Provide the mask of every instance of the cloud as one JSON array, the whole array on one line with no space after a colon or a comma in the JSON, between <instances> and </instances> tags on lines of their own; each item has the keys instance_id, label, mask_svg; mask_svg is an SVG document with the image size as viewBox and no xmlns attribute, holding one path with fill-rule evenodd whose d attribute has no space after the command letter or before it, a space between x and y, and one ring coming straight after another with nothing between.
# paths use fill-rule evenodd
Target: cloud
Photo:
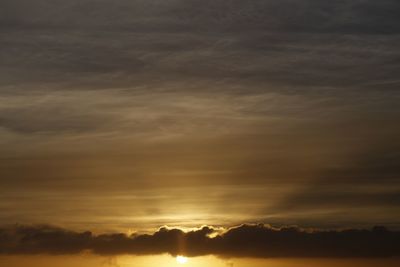
<instances>
[{"instance_id":1,"label":"cloud","mask_svg":"<svg viewBox=\"0 0 400 267\"><path fill-rule=\"evenodd\" d=\"M119 0L112 3L103 0L63 1L48 1L4 0L0 5L0 33L6 41L0 44L0 55L2 59L0 80L2 84L60 82L92 88L148 84L150 79L161 81L199 79L232 79L236 82L250 82L265 88L265 83L272 84L280 91L284 90L281 86L292 86L306 90L311 86L343 86L360 87L367 75L370 83L379 83L381 89L385 83L398 77L398 52L397 47L400 22L397 15L400 8L398 1L373 1L369 0L325 2L313 0L255 1L247 2L235 0L200 1L196 0L137 1ZM384 87L394 87L387 83Z\"/></svg>"},{"instance_id":2,"label":"cloud","mask_svg":"<svg viewBox=\"0 0 400 267\"><path fill-rule=\"evenodd\" d=\"M73 254L90 251L96 254L109 255L129 254L134 255L143 255L168 253L174 255L198 256L211 254L223 257L337 257L387 257L400 256L400 232L390 231L383 227L375 227L371 230L359 230L355 229L330 231L317 230L307 231L297 227L290 227L274 228L267 225L244 224L239 226L230 228L214 237L209 235L217 232L214 228L207 226L186 233L179 229L163 227L152 234L139 234L128 236L122 233L94 235L90 232L76 232L49 226L21 226L5 227L0 229L0 253L5 254Z\"/></svg>"},{"instance_id":3,"label":"cloud","mask_svg":"<svg viewBox=\"0 0 400 267\"><path fill-rule=\"evenodd\" d=\"M351 159L323 171L311 181L305 185L303 189L299 190L288 196L280 203L276 205L276 210L300 210L304 209L309 210L313 208L319 209L323 208L345 206L350 203L359 207L363 206L371 208L376 207L398 207L400 203L399 177L400 167L398 163L400 159L399 144L395 138L391 138L386 141L389 145L380 144L374 148L371 144L367 149L357 153Z\"/></svg>"},{"instance_id":4,"label":"cloud","mask_svg":"<svg viewBox=\"0 0 400 267\"><path fill-rule=\"evenodd\" d=\"M290 0L255 1L245 2L238 0L216 0L212 1L184 0L149 1L143 0L119 0L112 3L104 0L65 1L57 0L53 1L43 0L33 2L24 0L4 0L2 4L1 27L32 28L81 28L98 28L119 29L140 31L163 30L171 31L194 30L221 31L221 30L240 31L244 29L281 31L359 33L366 34L389 33L398 33L400 27L397 14L400 8L398 1L394 0L380 1L366 0L325 2L317 0L306 0L302 1Z\"/></svg>"},{"instance_id":5,"label":"cloud","mask_svg":"<svg viewBox=\"0 0 400 267\"><path fill-rule=\"evenodd\" d=\"M378 222L398 224L400 212L393 212L399 202L399 115L400 39L399 0L351 0L324 1L318 0L151 0L1 0L0 5L0 139L1 150L0 172L2 203L0 217L7 221L47 221L55 224L66 221L86 226L101 219L113 217L113 223L128 225L133 220L149 225L141 216L141 210L156 210L151 226L167 223L171 213L199 211L198 202L207 212L195 215L197 223L218 224L220 219L229 218L229 225L282 215L273 222L296 222L294 212L301 213L308 225L323 226L338 219L338 209L342 221L367 225ZM146 192L145 188L162 186L174 187L195 186L198 191L184 197L180 194L168 195L172 202L145 203L134 199L110 200L112 194L135 196ZM315 208L331 216L316 224ZM198 200L212 190L218 198L208 198L207 204ZM71 190L82 193L75 205L70 200ZM47 201L50 192L57 192L58 201ZM95 203L85 201L85 194L89 197L103 197ZM223 203L233 201L239 203L227 211ZM378 190L357 188L366 182ZM360 210L367 210L368 216L357 216ZM242 185L259 189L257 194ZM205 221L217 214L219 220ZM203 183L212 186L198 190ZM233 192L227 191L227 186L236 188ZM121 209L109 205L110 201Z\"/></svg>"}]
</instances>

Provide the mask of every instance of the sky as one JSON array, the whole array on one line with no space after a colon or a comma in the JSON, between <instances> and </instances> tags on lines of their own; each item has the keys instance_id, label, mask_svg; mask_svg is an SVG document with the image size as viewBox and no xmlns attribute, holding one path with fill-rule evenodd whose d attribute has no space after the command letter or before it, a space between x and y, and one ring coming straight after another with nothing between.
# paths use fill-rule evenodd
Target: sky
<instances>
[{"instance_id":1,"label":"sky","mask_svg":"<svg viewBox=\"0 0 400 267\"><path fill-rule=\"evenodd\" d=\"M138 254L189 254L193 256L246 257L264 258L278 255L292 257L338 257L365 256L374 250L373 256L383 256L373 247L365 247L349 254L335 249L349 243L359 244L366 240L385 243L386 256L400 255L399 251L389 249L395 244L400 244L400 105L400 2L396 0L251 0L0 0L0 234L0 254L73 254L88 250L109 255L98 247L122 247L115 254L133 251ZM270 235L309 249L304 253L276 242L276 255L259 253L269 241ZM157 237L163 231L174 237L155 251L143 253L146 247L140 240ZM186 240L188 232L195 232L200 240L188 246L194 251L173 250L176 238ZM327 240L320 236L329 235L334 246L319 252L314 249ZM240 255L240 244L253 244L247 254ZM238 234L240 238L229 241L229 233ZM34 240L26 246L19 242L25 238ZM262 239L252 239L260 230ZM7 266L12 266L13 256L9 256Z\"/></svg>"}]
</instances>

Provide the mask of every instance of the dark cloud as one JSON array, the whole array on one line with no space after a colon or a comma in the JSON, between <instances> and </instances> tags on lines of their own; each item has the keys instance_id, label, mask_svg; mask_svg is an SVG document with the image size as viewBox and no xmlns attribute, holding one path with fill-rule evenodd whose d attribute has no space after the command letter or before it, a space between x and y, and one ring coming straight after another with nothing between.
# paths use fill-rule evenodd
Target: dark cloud
<instances>
[{"instance_id":1,"label":"dark cloud","mask_svg":"<svg viewBox=\"0 0 400 267\"><path fill-rule=\"evenodd\" d=\"M125 0L119 0L112 3L102 0L68 1L52 1L44 0L35 2L23 0L14 1L6 0L2 2L2 16L1 24L3 28L11 27L24 28L91 28L95 27L141 31L162 30L168 31L185 30L196 30L217 31L221 30L240 31L245 29L258 30L316 32L360 33L364 34L389 33L398 33L400 25L397 14L400 8L398 2L394 0L379 2L368 0L324 2L316 0L297 1L293 0L275 1L257 1L245 2L238 0L219 0L215 1L183 0L152 1L138 0L133 1Z\"/></svg>"},{"instance_id":2,"label":"dark cloud","mask_svg":"<svg viewBox=\"0 0 400 267\"><path fill-rule=\"evenodd\" d=\"M339 183L347 183L362 182L367 183L377 181L385 182L386 181L399 181L400 168L399 164L400 160L400 154L399 150L400 144L398 144L396 139L387 141L392 142L391 147L380 146L377 150L365 151L355 159L347 164L328 171L324 180L328 180Z\"/></svg>"},{"instance_id":3,"label":"dark cloud","mask_svg":"<svg viewBox=\"0 0 400 267\"><path fill-rule=\"evenodd\" d=\"M88 132L97 130L105 124L104 122L108 116L100 116L97 114L90 114L76 113L71 109L63 109L65 110L40 108L35 110L32 109L24 110L19 109L15 110L2 110L0 117L0 127L17 133L28 134L38 134L61 133L75 133ZM52 116L48 116L48 114L52 114Z\"/></svg>"},{"instance_id":4,"label":"dark cloud","mask_svg":"<svg viewBox=\"0 0 400 267\"><path fill-rule=\"evenodd\" d=\"M255 1L247 2L235 0L225 1L170 0L166 1L122 0L111 2L102 0L66 1L7 1L0 3L1 34L4 41L1 45L1 84L17 84L29 82L66 82L87 87L130 86L147 84L151 80L171 81L187 80L191 77L214 80L231 79L236 83L253 83L258 87L266 82L276 86L275 90L284 91L283 85L308 90L310 86L363 88L379 83L379 89L390 87L398 75L398 63L399 53L397 47L400 24L397 14L400 8L397 1L378 2L369 0L324 2L315 0ZM229 82L225 91L233 86ZM367 75L369 85L364 83Z\"/></svg>"},{"instance_id":5,"label":"dark cloud","mask_svg":"<svg viewBox=\"0 0 400 267\"><path fill-rule=\"evenodd\" d=\"M262 258L271 257L391 257L400 255L400 233L387 230L383 227L375 227L371 230L358 230L354 229L337 231L324 231L320 230L306 231L300 228L292 227L273 228L265 225L242 225L237 227L229 228L226 232L218 234L212 227L203 227L198 230L184 232L178 229L162 228L153 234L143 234L128 236L123 233L95 235L90 232L75 232L48 226L17 226L0 229L0 254L73 254L85 251L90 251L96 254L107 255L129 254L136 255L157 254L168 253L172 255L198 256L211 254L223 257L258 257ZM210 234L217 234L211 238Z\"/></svg>"},{"instance_id":6,"label":"dark cloud","mask_svg":"<svg viewBox=\"0 0 400 267\"><path fill-rule=\"evenodd\" d=\"M322 172L321 176L315 178L305 185L303 189L296 192L284 199L281 203L277 204L276 210L318 209L349 204L360 207L398 207L400 203L400 192L397 186L400 180L400 164L399 144L397 144L395 139L389 139L390 146L381 145L369 151L363 151L348 161ZM385 186L390 183L393 186Z\"/></svg>"}]
</instances>

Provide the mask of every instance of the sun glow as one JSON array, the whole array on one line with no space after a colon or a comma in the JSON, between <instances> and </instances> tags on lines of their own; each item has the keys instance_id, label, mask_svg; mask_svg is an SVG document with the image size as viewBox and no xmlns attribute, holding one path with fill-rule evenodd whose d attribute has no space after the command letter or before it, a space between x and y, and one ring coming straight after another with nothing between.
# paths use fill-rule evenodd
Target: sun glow
<instances>
[{"instance_id":1,"label":"sun glow","mask_svg":"<svg viewBox=\"0 0 400 267\"><path fill-rule=\"evenodd\" d=\"M184 264L187 263L188 259L187 257L181 256L180 255L176 257L176 261L180 264Z\"/></svg>"}]
</instances>

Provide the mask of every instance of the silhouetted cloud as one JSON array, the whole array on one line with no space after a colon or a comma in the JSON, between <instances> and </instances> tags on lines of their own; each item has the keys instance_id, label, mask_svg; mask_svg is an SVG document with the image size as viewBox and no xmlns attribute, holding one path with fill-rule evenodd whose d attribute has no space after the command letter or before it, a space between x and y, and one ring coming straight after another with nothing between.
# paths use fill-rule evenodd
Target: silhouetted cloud
<instances>
[{"instance_id":1,"label":"silhouetted cloud","mask_svg":"<svg viewBox=\"0 0 400 267\"><path fill-rule=\"evenodd\" d=\"M0 229L0 253L5 254L73 254L86 251L90 251L96 254L106 255L129 254L136 255L159 254L168 253L172 255L198 256L211 254L223 257L357 257L389 257L400 256L400 232L390 231L383 227L375 227L371 230L360 230L354 229L335 231L329 231L317 230L307 231L297 227L290 227L274 228L267 225L261 225L246 224L228 229L221 234L211 227L205 226L199 229L187 232L177 229L163 227L153 234L143 234L128 236L122 233L94 235L90 232L75 232L48 226L17 226ZM210 238L211 234L216 235Z\"/></svg>"}]
</instances>

